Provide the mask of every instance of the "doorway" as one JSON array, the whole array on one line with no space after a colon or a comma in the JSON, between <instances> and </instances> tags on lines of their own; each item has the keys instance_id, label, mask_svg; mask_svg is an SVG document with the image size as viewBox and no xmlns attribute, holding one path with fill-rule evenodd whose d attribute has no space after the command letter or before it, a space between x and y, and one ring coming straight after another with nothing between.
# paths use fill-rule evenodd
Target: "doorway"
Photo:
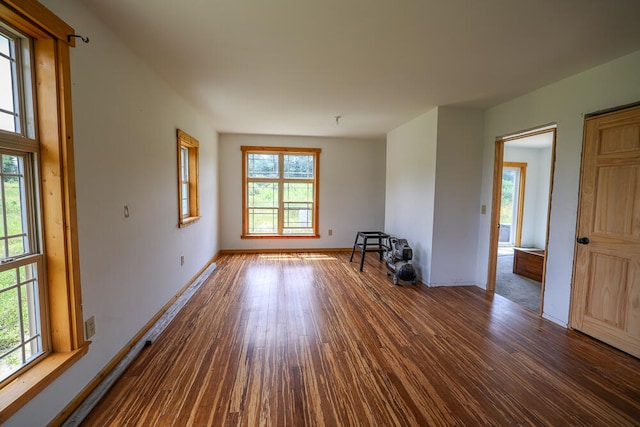
<instances>
[{"instance_id":1,"label":"doorway","mask_svg":"<svg viewBox=\"0 0 640 427\"><path fill-rule=\"evenodd\" d=\"M556 126L552 125L496 139L496 154L494 170L494 191L492 207L492 227L487 290L503 296L539 314L542 313L544 289L544 271L546 263L546 253L555 146L555 138Z\"/></svg>"}]
</instances>

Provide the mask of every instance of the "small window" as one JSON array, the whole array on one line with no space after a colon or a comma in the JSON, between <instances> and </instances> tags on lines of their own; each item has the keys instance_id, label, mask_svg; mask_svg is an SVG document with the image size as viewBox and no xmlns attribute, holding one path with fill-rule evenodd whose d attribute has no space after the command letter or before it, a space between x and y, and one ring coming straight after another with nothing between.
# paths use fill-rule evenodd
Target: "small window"
<instances>
[{"instance_id":1,"label":"small window","mask_svg":"<svg viewBox=\"0 0 640 427\"><path fill-rule=\"evenodd\" d=\"M243 147L243 238L269 237L318 237L318 166L320 149L264 147Z\"/></svg>"},{"instance_id":2,"label":"small window","mask_svg":"<svg viewBox=\"0 0 640 427\"><path fill-rule=\"evenodd\" d=\"M199 218L198 181L198 157L199 143L197 139L178 129L177 133L178 145L178 169L179 181L178 185L179 191L179 226L183 227L193 222Z\"/></svg>"}]
</instances>

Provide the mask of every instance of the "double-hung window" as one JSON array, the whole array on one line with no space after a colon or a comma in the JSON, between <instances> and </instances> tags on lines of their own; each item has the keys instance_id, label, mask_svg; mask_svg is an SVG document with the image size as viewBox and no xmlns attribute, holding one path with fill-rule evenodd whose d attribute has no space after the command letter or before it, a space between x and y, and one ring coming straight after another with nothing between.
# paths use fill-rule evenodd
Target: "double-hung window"
<instances>
[{"instance_id":1,"label":"double-hung window","mask_svg":"<svg viewBox=\"0 0 640 427\"><path fill-rule=\"evenodd\" d=\"M318 237L318 178L320 149L277 147L255 147L243 146L243 238L270 237Z\"/></svg>"},{"instance_id":2,"label":"double-hung window","mask_svg":"<svg viewBox=\"0 0 640 427\"><path fill-rule=\"evenodd\" d=\"M43 286L44 259L40 239L39 201L37 179L39 144L34 131L34 123L31 66L31 46L30 39L19 33L6 28L0 28L0 134L0 381L11 376L31 361L43 354L48 347L47 335L42 331L46 329L43 300L45 293Z\"/></svg>"},{"instance_id":3,"label":"double-hung window","mask_svg":"<svg viewBox=\"0 0 640 427\"><path fill-rule=\"evenodd\" d=\"M79 266L74 167L69 49L74 44L73 29L36 1L0 1L0 425L67 368L87 352L88 343L84 340Z\"/></svg>"},{"instance_id":4,"label":"double-hung window","mask_svg":"<svg viewBox=\"0 0 640 427\"><path fill-rule=\"evenodd\" d=\"M178 149L178 172L179 180L178 184L179 206L179 227L185 226L199 219L198 167L199 157L199 141L182 130L177 129Z\"/></svg>"}]
</instances>

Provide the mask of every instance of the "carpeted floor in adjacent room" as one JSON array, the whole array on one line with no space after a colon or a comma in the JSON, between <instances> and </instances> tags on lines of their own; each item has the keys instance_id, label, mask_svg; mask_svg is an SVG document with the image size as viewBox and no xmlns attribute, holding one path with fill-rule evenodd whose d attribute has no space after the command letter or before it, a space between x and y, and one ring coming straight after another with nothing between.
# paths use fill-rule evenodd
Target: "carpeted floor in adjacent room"
<instances>
[{"instance_id":1,"label":"carpeted floor in adjacent room","mask_svg":"<svg viewBox=\"0 0 640 427\"><path fill-rule=\"evenodd\" d=\"M498 255L496 281L496 293L529 309L537 313L540 309L541 287L541 283L513 273L513 251L501 250Z\"/></svg>"}]
</instances>

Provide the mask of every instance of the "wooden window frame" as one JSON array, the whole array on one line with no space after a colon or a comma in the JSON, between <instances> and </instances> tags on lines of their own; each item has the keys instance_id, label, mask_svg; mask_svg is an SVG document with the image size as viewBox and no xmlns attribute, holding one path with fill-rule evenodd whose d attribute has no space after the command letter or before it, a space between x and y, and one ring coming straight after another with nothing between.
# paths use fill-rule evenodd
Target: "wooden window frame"
<instances>
[{"instance_id":1,"label":"wooden window frame","mask_svg":"<svg viewBox=\"0 0 640 427\"><path fill-rule=\"evenodd\" d=\"M74 363L87 353L89 342L84 339L77 228L70 66L70 47L74 47L73 29L63 21L35 0L0 0L0 15L6 24L32 38L34 63L36 127L39 144L41 210L43 229L42 237L45 260L46 286L47 299L45 303L48 321L49 341L49 351L22 369L17 376L0 388L0 424L8 419Z\"/></svg>"},{"instance_id":2,"label":"wooden window frame","mask_svg":"<svg viewBox=\"0 0 640 427\"><path fill-rule=\"evenodd\" d=\"M182 130L177 129L178 167L178 205L179 227L184 227L200 219L199 204L199 187L198 183L199 175L198 169L199 161L199 141ZM182 149L188 149L188 172L189 178L188 185L189 213L183 212L182 204L183 196L183 180Z\"/></svg>"},{"instance_id":3,"label":"wooden window frame","mask_svg":"<svg viewBox=\"0 0 640 427\"><path fill-rule=\"evenodd\" d=\"M314 148L279 147L257 146L241 146L242 154L242 220L243 226L241 238L244 239L308 239L319 238L319 209L320 157L321 149ZM247 202L248 182L250 182L247 176L248 170L247 162L249 153L261 153L278 154L280 158L279 164L282 163L282 156L285 154L305 154L314 156L314 176L313 180L314 189L313 214L313 234L249 234L248 200ZM279 191L279 217L283 216L282 195L282 191ZM267 179L265 181L282 183L289 180L282 179L282 172L279 178Z\"/></svg>"},{"instance_id":4,"label":"wooden window frame","mask_svg":"<svg viewBox=\"0 0 640 427\"><path fill-rule=\"evenodd\" d=\"M521 243L524 208L525 189L526 181L526 174L527 162L503 162L503 168L512 168L519 169L519 178L518 199L515 237L514 242L514 247L520 247Z\"/></svg>"}]
</instances>

